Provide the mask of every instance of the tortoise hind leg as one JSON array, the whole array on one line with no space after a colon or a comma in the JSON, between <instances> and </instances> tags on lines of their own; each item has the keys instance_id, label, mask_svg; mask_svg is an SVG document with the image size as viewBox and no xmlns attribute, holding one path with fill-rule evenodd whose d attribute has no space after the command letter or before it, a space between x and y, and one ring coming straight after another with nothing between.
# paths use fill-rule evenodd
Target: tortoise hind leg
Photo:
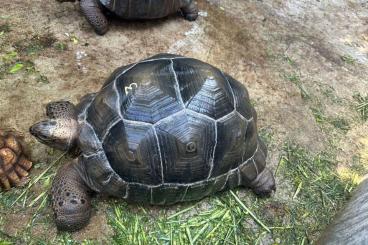
<instances>
[{"instance_id":1,"label":"tortoise hind leg","mask_svg":"<svg viewBox=\"0 0 368 245\"><path fill-rule=\"evenodd\" d=\"M103 13L101 8L97 0L81 0L80 3L81 10L87 19L88 22L92 25L95 30L97 34L101 35L105 34L108 30L108 22L104 14Z\"/></svg>"},{"instance_id":2,"label":"tortoise hind leg","mask_svg":"<svg viewBox=\"0 0 368 245\"><path fill-rule=\"evenodd\" d=\"M262 197L267 196L265 197L270 196L272 192L276 190L275 184L275 180L271 171L267 168L265 168L257 177L254 181L251 182L250 187L256 195Z\"/></svg>"},{"instance_id":3,"label":"tortoise hind leg","mask_svg":"<svg viewBox=\"0 0 368 245\"><path fill-rule=\"evenodd\" d=\"M191 1L189 4L181 8L181 10L183 14L184 18L190 21L193 21L197 19L198 15L198 8L194 1Z\"/></svg>"},{"instance_id":4,"label":"tortoise hind leg","mask_svg":"<svg viewBox=\"0 0 368 245\"><path fill-rule=\"evenodd\" d=\"M276 190L275 181L274 177L272 173L269 169L265 167L266 163L267 150L266 147L260 138L258 138L258 146L254 156L240 166L239 167L241 178L241 185L251 188L255 194L261 197L268 196L274 191Z\"/></svg>"},{"instance_id":5,"label":"tortoise hind leg","mask_svg":"<svg viewBox=\"0 0 368 245\"><path fill-rule=\"evenodd\" d=\"M91 211L91 200L89 192L90 190L85 184L81 178L77 170L77 162L72 162L60 168L53 182L52 189L52 205L55 216L56 225L59 230L72 231L78 230L86 226L89 222Z\"/></svg>"}]
</instances>

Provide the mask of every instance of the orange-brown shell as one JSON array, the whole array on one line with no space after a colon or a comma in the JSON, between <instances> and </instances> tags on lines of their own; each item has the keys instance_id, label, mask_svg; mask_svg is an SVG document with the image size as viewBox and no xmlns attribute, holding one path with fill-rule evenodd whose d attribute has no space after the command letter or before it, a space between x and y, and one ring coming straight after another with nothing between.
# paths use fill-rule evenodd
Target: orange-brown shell
<instances>
[{"instance_id":1,"label":"orange-brown shell","mask_svg":"<svg viewBox=\"0 0 368 245\"><path fill-rule=\"evenodd\" d=\"M17 135L11 132L0 130L0 184L4 190L8 190L13 186L17 186L21 183L22 179L28 175L28 172L32 166L32 162L27 159L24 152L24 148L20 139Z\"/></svg>"}]
</instances>

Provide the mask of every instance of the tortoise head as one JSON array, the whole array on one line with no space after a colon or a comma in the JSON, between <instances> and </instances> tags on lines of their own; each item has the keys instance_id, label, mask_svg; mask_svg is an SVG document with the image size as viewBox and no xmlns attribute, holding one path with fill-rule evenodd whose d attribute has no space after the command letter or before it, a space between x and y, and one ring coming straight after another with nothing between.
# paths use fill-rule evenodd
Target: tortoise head
<instances>
[{"instance_id":1,"label":"tortoise head","mask_svg":"<svg viewBox=\"0 0 368 245\"><path fill-rule=\"evenodd\" d=\"M37 123L30 127L30 133L37 138L38 141L51 147L64 151L71 151L75 148L78 131L78 124L75 119L67 118L59 118L55 119L50 119L43 121Z\"/></svg>"}]
</instances>

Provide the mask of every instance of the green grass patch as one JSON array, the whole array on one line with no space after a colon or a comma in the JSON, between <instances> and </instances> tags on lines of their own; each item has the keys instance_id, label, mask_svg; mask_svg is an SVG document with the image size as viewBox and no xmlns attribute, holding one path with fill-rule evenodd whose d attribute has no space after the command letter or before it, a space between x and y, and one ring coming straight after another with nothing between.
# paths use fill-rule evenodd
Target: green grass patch
<instances>
[{"instance_id":1,"label":"green grass patch","mask_svg":"<svg viewBox=\"0 0 368 245\"><path fill-rule=\"evenodd\" d=\"M356 63L356 59L355 59L349 55L344 55L342 56L341 57L342 61L343 61L347 64L348 64L352 65Z\"/></svg>"},{"instance_id":2,"label":"green grass patch","mask_svg":"<svg viewBox=\"0 0 368 245\"><path fill-rule=\"evenodd\" d=\"M27 73L28 75L32 74L36 76L36 78L37 82L44 83L49 83L48 78L40 73L40 72L36 70L34 62L28 57L26 56L22 56L22 53L20 53L16 51L11 51L0 56L0 79L2 79L5 75L9 74L12 75L23 72Z\"/></svg>"},{"instance_id":3,"label":"green grass patch","mask_svg":"<svg viewBox=\"0 0 368 245\"><path fill-rule=\"evenodd\" d=\"M350 126L349 122L346 119L338 117L336 118L331 118L329 119L329 123L336 128L346 132L346 131L350 130Z\"/></svg>"},{"instance_id":4,"label":"green grass patch","mask_svg":"<svg viewBox=\"0 0 368 245\"><path fill-rule=\"evenodd\" d=\"M284 74L284 78L297 86L300 91L302 99L310 99L310 97L311 97L309 93L306 89L301 81L301 80L300 76L295 73L291 73L293 74Z\"/></svg>"},{"instance_id":5,"label":"green grass patch","mask_svg":"<svg viewBox=\"0 0 368 245\"><path fill-rule=\"evenodd\" d=\"M286 217L280 220L280 224L284 223L286 219L293 228L279 235L284 238L282 244L305 244L314 241L319 237L321 232L350 195L350 191L357 185L352 180L344 181L337 175L336 170L337 164L335 158L331 154L324 152L314 155L309 154L305 149L292 145L286 145L284 148L284 154L281 159L280 164L280 172L292 185L291 199L287 205Z\"/></svg>"},{"instance_id":6,"label":"green grass patch","mask_svg":"<svg viewBox=\"0 0 368 245\"><path fill-rule=\"evenodd\" d=\"M326 129L326 125L330 125L334 127L336 129L340 130L344 133L345 133L350 130L350 123L345 118L339 117L330 117L325 115L321 105L317 105L319 106L311 106L310 108L314 117L316 122L321 125L322 129Z\"/></svg>"},{"instance_id":7,"label":"green grass patch","mask_svg":"<svg viewBox=\"0 0 368 245\"><path fill-rule=\"evenodd\" d=\"M110 214L110 223L114 229L115 233L113 240L115 244L120 244L124 243L131 244L246 244L254 241L262 234L270 231L267 225L251 211L252 207L249 207L241 201L235 193L227 192L218 197L212 197L205 201L184 205L175 213L166 215L164 206L158 214L153 214L145 208L141 207L137 210L133 207L123 204L116 204ZM204 203L206 208L200 207Z\"/></svg>"},{"instance_id":8,"label":"green grass patch","mask_svg":"<svg viewBox=\"0 0 368 245\"><path fill-rule=\"evenodd\" d=\"M68 45L66 43L62 42L58 42L54 44L54 48L59 51L64 51L68 50Z\"/></svg>"},{"instance_id":9,"label":"green grass patch","mask_svg":"<svg viewBox=\"0 0 368 245\"><path fill-rule=\"evenodd\" d=\"M322 124L328 121L328 119L324 114L323 110L319 107L312 107L310 108L314 117L316 122Z\"/></svg>"},{"instance_id":10,"label":"green grass patch","mask_svg":"<svg viewBox=\"0 0 368 245\"><path fill-rule=\"evenodd\" d=\"M5 34L3 33L7 33L11 31L11 28L9 23L3 23L5 24L0 24L0 33Z\"/></svg>"},{"instance_id":11,"label":"green grass patch","mask_svg":"<svg viewBox=\"0 0 368 245\"><path fill-rule=\"evenodd\" d=\"M366 121L368 118L368 95L362 95L359 93L353 96L356 101L356 105L355 107L358 112L360 115L363 121Z\"/></svg>"},{"instance_id":12,"label":"green grass patch","mask_svg":"<svg viewBox=\"0 0 368 245\"><path fill-rule=\"evenodd\" d=\"M284 54L283 56L282 54L282 60L286 62L291 66L296 66L296 62L290 57L288 55Z\"/></svg>"}]
</instances>

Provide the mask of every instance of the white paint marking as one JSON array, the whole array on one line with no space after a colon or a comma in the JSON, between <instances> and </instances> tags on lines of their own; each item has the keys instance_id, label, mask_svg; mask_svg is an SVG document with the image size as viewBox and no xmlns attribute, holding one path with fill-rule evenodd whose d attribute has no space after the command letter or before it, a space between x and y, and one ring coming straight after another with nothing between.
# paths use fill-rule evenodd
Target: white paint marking
<instances>
[{"instance_id":1,"label":"white paint marking","mask_svg":"<svg viewBox=\"0 0 368 245\"><path fill-rule=\"evenodd\" d=\"M154 126L152 126L156 140L158 148L160 160L161 169L161 173L162 179L161 183L164 183L164 177L163 162L162 158L161 149L158 137L156 130Z\"/></svg>"},{"instance_id":2,"label":"white paint marking","mask_svg":"<svg viewBox=\"0 0 368 245\"><path fill-rule=\"evenodd\" d=\"M174 75L175 81L175 90L176 94L180 101L183 107L184 109L185 107L185 106L181 95L179 82L178 79L177 75L174 69L174 64L172 58L171 61L170 68Z\"/></svg>"},{"instance_id":3,"label":"white paint marking","mask_svg":"<svg viewBox=\"0 0 368 245\"><path fill-rule=\"evenodd\" d=\"M212 175L213 169L214 168L215 154L217 146L218 140L218 134L217 123L215 120L215 144L213 150L212 158L210 162L210 169L207 179L208 181Z\"/></svg>"}]
</instances>

